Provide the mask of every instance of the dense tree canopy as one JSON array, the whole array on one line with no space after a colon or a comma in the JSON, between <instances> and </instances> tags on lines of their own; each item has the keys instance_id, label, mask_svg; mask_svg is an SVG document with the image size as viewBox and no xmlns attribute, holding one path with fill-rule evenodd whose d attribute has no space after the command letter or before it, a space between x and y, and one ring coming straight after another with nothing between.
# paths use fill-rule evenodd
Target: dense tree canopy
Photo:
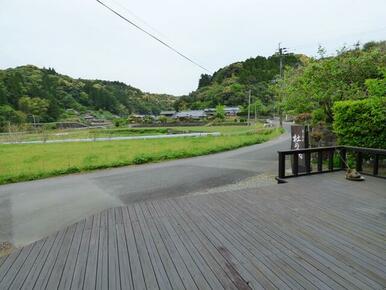
<instances>
[{"instance_id":1,"label":"dense tree canopy","mask_svg":"<svg viewBox=\"0 0 386 290\"><path fill-rule=\"evenodd\" d=\"M246 61L234 63L215 72L212 76L205 74L201 75L199 82L198 89L186 96L179 98L175 104L175 109L183 109L187 108L200 109L211 107L215 107L220 104L232 106L242 105L243 106L248 104L248 97L247 93L250 89L254 98L260 99L264 105L272 105L273 97L272 92L268 90L268 86L279 73L279 63L280 59L277 54L267 58L260 56L248 59ZM284 65L293 67L300 65L300 56L290 54L284 56Z\"/></svg>"},{"instance_id":2,"label":"dense tree canopy","mask_svg":"<svg viewBox=\"0 0 386 290\"><path fill-rule=\"evenodd\" d=\"M59 120L66 109L72 109L80 112L104 110L113 114L125 116L131 113L150 114L157 114L162 110L171 108L175 98L169 95L161 95L146 93L120 82L116 82L97 80L74 79L68 76L58 74L54 69L42 69L29 65L4 70L0 70L0 112L8 112L1 115L1 119L12 122L23 119L22 116L38 116L40 121L44 122L55 121Z\"/></svg>"},{"instance_id":3,"label":"dense tree canopy","mask_svg":"<svg viewBox=\"0 0 386 290\"><path fill-rule=\"evenodd\" d=\"M295 115L305 113L312 113L312 122L323 122L329 124L333 122L334 118L332 109L335 102L347 100L356 100L363 99L374 96L386 96L385 82L386 70L386 42L365 44L363 48L356 46L353 50L342 49L337 56L331 57L322 57L318 59L311 59L305 64L296 68L287 68L283 79L279 79L271 87L277 98L278 106L282 106L287 112Z\"/></svg>"}]
</instances>

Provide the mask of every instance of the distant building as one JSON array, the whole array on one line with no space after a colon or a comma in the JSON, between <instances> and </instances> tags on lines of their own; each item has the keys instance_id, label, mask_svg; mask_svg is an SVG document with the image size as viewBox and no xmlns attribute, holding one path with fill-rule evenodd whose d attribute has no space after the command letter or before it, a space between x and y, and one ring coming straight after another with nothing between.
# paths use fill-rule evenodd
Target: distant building
<instances>
[{"instance_id":1,"label":"distant building","mask_svg":"<svg viewBox=\"0 0 386 290\"><path fill-rule=\"evenodd\" d=\"M176 111L161 111L160 114L160 116L169 117L167 118L172 118L176 113Z\"/></svg>"},{"instance_id":2,"label":"distant building","mask_svg":"<svg viewBox=\"0 0 386 290\"><path fill-rule=\"evenodd\" d=\"M202 119L207 117L207 115L204 110L192 110L188 111L184 111L178 112L174 115L174 118L181 119Z\"/></svg>"},{"instance_id":3,"label":"distant building","mask_svg":"<svg viewBox=\"0 0 386 290\"><path fill-rule=\"evenodd\" d=\"M235 116L240 112L240 108L238 107L225 107L224 110L226 115L231 116Z\"/></svg>"},{"instance_id":4,"label":"distant building","mask_svg":"<svg viewBox=\"0 0 386 290\"><path fill-rule=\"evenodd\" d=\"M214 108L206 108L208 109L204 109L204 112L209 116L214 116L216 113L216 109Z\"/></svg>"},{"instance_id":5,"label":"distant building","mask_svg":"<svg viewBox=\"0 0 386 290\"><path fill-rule=\"evenodd\" d=\"M89 114L85 114L83 117L83 118L88 125L93 126L100 126L98 127L106 126L110 126L112 124L111 121L109 121L104 119L100 119L96 117L93 115Z\"/></svg>"},{"instance_id":6,"label":"distant building","mask_svg":"<svg viewBox=\"0 0 386 290\"><path fill-rule=\"evenodd\" d=\"M235 116L240 112L240 108L238 107L225 107L224 110L226 116ZM208 109L204 109L205 112L208 116L212 116L216 115L216 109L214 108L206 108Z\"/></svg>"},{"instance_id":7,"label":"distant building","mask_svg":"<svg viewBox=\"0 0 386 290\"><path fill-rule=\"evenodd\" d=\"M136 114L132 114L129 116L135 118L139 119L143 119L147 116L146 115Z\"/></svg>"},{"instance_id":8,"label":"distant building","mask_svg":"<svg viewBox=\"0 0 386 290\"><path fill-rule=\"evenodd\" d=\"M94 116L90 114L86 114L82 117L87 121L91 121L95 119L95 116Z\"/></svg>"}]
</instances>

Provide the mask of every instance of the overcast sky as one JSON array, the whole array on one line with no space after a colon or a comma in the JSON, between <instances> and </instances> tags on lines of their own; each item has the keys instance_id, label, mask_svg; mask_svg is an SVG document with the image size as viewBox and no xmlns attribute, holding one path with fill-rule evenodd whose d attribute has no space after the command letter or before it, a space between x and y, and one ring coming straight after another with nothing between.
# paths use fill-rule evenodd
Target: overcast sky
<instances>
[{"instance_id":1,"label":"overcast sky","mask_svg":"<svg viewBox=\"0 0 386 290\"><path fill-rule=\"evenodd\" d=\"M227 64L259 55L268 56L274 53L280 41L293 52L315 55L319 43L326 47L330 54L345 44L350 45L357 41L386 40L386 0L190 0L102 0L130 19L142 26L213 72ZM203 71L128 24L93 0L0 0L0 68L5 68L28 64L55 68L57 72L76 77L95 79L118 80L139 88L144 91L182 95L196 89L199 77Z\"/></svg>"}]
</instances>

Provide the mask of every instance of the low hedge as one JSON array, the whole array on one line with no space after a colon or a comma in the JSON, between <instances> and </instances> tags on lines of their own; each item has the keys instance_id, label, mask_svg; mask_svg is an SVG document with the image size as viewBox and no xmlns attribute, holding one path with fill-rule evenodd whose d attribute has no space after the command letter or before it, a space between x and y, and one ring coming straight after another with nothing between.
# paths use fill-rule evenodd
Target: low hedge
<instances>
[{"instance_id":1,"label":"low hedge","mask_svg":"<svg viewBox=\"0 0 386 290\"><path fill-rule=\"evenodd\" d=\"M352 100L336 102L333 107L334 119L333 127L340 144L354 146L386 149L386 97L374 97L362 100Z\"/></svg>"}]
</instances>

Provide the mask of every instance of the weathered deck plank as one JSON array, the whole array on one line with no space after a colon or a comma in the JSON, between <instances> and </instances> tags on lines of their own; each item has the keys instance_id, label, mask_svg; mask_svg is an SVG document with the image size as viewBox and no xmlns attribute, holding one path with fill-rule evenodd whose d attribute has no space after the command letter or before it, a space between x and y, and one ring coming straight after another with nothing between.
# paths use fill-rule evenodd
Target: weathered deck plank
<instances>
[{"instance_id":1,"label":"weathered deck plank","mask_svg":"<svg viewBox=\"0 0 386 290\"><path fill-rule=\"evenodd\" d=\"M107 210L90 217L55 234L16 251L7 257L0 258L0 289L211 289L386 289L386 181L369 177L364 183L348 183L337 173L324 175L295 178L287 184L248 190L182 197L164 200L155 200Z\"/></svg>"},{"instance_id":2,"label":"weathered deck plank","mask_svg":"<svg viewBox=\"0 0 386 290\"><path fill-rule=\"evenodd\" d=\"M32 265L30 269L26 270L26 271L30 270L27 276L24 281L19 281L23 284L19 288L22 289L33 289L34 286L42 270L55 243L59 241L61 232L51 236L46 239L45 240L41 250L33 265ZM15 281L20 280L22 280L22 277L16 277ZM40 243L40 241L37 242Z\"/></svg>"},{"instance_id":3,"label":"weathered deck plank","mask_svg":"<svg viewBox=\"0 0 386 290\"><path fill-rule=\"evenodd\" d=\"M99 240L100 220L100 214L94 215L91 233L89 249L84 283L84 289L96 289L96 279L98 258L99 246Z\"/></svg>"},{"instance_id":4,"label":"weathered deck plank","mask_svg":"<svg viewBox=\"0 0 386 290\"><path fill-rule=\"evenodd\" d=\"M187 267L177 249L171 238L168 234L164 228L162 224L163 222L164 216L159 214L155 209L153 204L149 203L149 210L152 214L153 220L158 231L167 249L171 259L176 268L181 279L186 289L198 289Z\"/></svg>"},{"instance_id":5,"label":"weathered deck plank","mask_svg":"<svg viewBox=\"0 0 386 290\"><path fill-rule=\"evenodd\" d=\"M134 207L129 205L128 210L133 230L136 243L140 261L142 266L142 271L145 282L146 287L150 289L157 289L159 288L157 279L155 271L151 262L149 254L145 242L139 222L136 216Z\"/></svg>"},{"instance_id":6,"label":"weathered deck plank","mask_svg":"<svg viewBox=\"0 0 386 290\"><path fill-rule=\"evenodd\" d=\"M160 256L162 262L164 266L172 288L175 289L183 289L184 287L183 283L172 260L162 239L148 210L146 204L142 204L141 208L144 219L147 222L149 231L152 236L155 245Z\"/></svg>"},{"instance_id":7,"label":"weathered deck plank","mask_svg":"<svg viewBox=\"0 0 386 290\"><path fill-rule=\"evenodd\" d=\"M127 248L129 255L130 264L131 268L131 272L133 281L132 281L134 289L142 289L146 288L144 277L137 247L133 230L128 210L128 208L122 208L123 223L124 225Z\"/></svg>"},{"instance_id":8,"label":"weathered deck plank","mask_svg":"<svg viewBox=\"0 0 386 290\"><path fill-rule=\"evenodd\" d=\"M58 289L68 289L72 286L71 285L73 279L75 268L75 267L77 260L82 237L84 231L85 221L82 221L77 224L73 240L70 248L65 266L62 275Z\"/></svg>"},{"instance_id":9,"label":"weathered deck plank","mask_svg":"<svg viewBox=\"0 0 386 290\"><path fill-rule=\"evenodd\" d=\"M21 268L28 257L32 249L38 246L34 243L23 248L17 258L9 269L7 273L3 278L0 284L0 289L8 289L11 284L19 272L20 268Z\"/></svg>"}]
</instances>

